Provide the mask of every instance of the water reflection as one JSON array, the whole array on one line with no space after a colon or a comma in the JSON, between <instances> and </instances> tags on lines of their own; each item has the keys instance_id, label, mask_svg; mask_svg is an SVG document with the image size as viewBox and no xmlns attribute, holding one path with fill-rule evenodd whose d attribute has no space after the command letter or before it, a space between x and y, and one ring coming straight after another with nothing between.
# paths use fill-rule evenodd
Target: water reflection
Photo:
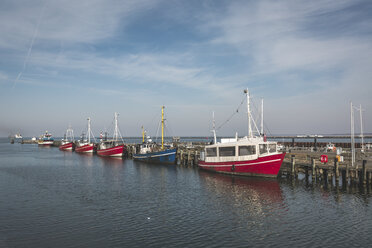
<instances>
[{"instance_id":1,"label":"water reflection","mask_svg":"<svg viewBox=\"0 0 372 248\"><path fill-rule=\"evenodd\" d=\"M123 164L124 159L121 157L102 157L98 156L99 160L101 161L103 165L112 166L122 166Z\"/></svg>"},{"instance_id":2,"label":"water reflection","mask_svg":"<svg viewBox=\"0 0 372 248\"><path fill-rule=\"evenodd\" d=\"M215 173L211 173L203 171L200 171L200 175L203 180L205 188L217 195L220 198L233 203L234 209L237 209L251 216L257 216L268 215L272 209L279 209L283 208L283 198L280 186L277 180L260 178L242 177L232 177L232 176Z\"/></svg>"},{"instance_id":3,"label":"water reflection","mask_svg":"<svg viewBox=\"0 0 372 248\"><path fill-rule=\"evenodd\" d=\"M90 166L92 166L94 163L94 155L90 153L83 153L81 154L76 154L79 158L83 165Z\"/></svg>"}]
</instances>

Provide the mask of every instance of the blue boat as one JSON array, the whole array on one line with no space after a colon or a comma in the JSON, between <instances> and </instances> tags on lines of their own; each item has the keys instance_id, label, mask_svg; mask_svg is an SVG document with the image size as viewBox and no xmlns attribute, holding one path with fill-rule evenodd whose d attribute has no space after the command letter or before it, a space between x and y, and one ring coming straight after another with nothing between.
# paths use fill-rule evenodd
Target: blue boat
<instances>
[{"instance_id":1,"label":"blue boat","mask_svg":"<svg viewBox=\"0 0 372 248\"><path fill-rule=\"evenodd\" d=\"M148 135L145 143L145 132L142 126L142 144L136 146L136 150L133 155L133 159L139 161L143 161L147 162L158 163L175 164L176 160L176 154L177 150L176 148L166 147L164 145L164 106L162 106L162 139L161 146L153 142Z\"/></svg>"},{"instance_id":2,"label":"blue boat","mask_svg":"<svg viewBox=\"0 0 372 248\"><path fill-rule=\"evenodd\" d=\"M133 159L139 161L151 162L156 163L160 163L175 164L176 158L176 153L177 149L175 148L173 149L167 149L155 152L150 152L142 154L138 153L133 155Z\"/></svg>"}]
</instances>

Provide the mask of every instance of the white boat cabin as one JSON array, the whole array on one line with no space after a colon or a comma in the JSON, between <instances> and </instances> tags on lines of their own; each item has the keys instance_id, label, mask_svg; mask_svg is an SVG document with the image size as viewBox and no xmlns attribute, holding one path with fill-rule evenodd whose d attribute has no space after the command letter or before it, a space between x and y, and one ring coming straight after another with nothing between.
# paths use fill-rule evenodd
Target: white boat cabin
<instances>
[{"instance_id":1,"label":"white boat cabin","mask_svg":"<svg viewBox=\"0 0 372 248\"><path fill-rule=\"evenodd\" d=\"M260 138L250 138L249 140L247 137L240 139L222 139L221 143L217 143L212 145L206 146L204 154L204 162L219 162L238 161L242 161L253 160L258 158L275 154L279 154L277 144L277 142L271 141L264 141ZM203 154L202 159L203 161Z\"/></svg>"}]
</instances>

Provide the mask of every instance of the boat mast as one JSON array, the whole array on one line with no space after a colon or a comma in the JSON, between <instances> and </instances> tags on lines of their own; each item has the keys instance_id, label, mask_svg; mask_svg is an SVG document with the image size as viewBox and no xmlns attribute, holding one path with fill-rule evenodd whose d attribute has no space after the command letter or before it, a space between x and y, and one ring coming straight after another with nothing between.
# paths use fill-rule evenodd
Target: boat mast
<instances>
[{"instance_id":1,"label":"boat mast","mask_svg":"<svg viewBox=\"0 0 372 248\"><path fill-rule=\"evenodd\" d=\"M214 135L214 144L218 143L217 142L216 134L215 125L215 118L214 111L212 112L213 114L213 123L212 121L213 129L212 131Z\"/></svg>"},{"instance_id":2,"label":"boat mast","mask_svg":"<svg viewBox=\"0 0 372 248\"><path fill-rule=\"evenodd\" d=\"M114 141L117 141L118 139L118 114L116 111L114 114L114 138L113 136Z\"/></svg>"},{"instance_id":3,"label":"boat mast","mask_svg":"<svg viewBox=\"0 0 372 248\"><path fill-rule=\"evenodd\" d=\"M350 112L351 110L351 149L352 157L351 161L352 167L354 167L355 159L355 147L354 130L354 116L353 105L351 101Z\"/></svg>"},{"instance_id":4,"label":"boat mast","mask_svg":"<svg viewBox=\"0 0 372 248\"><path fill-rule=\"evenodd\" d=\"M360 122L361 128L360 132L361 140L361 151L364 152L364 139L363 130L363 126L362 111L362 107L360 103L360 109L359 107L360 115Z\"/></svg>"},{"instance_id":5,"label":"boat mast","mask_svg":"<svg viewBox=\"0 0 372 248\"><path fill-rule=\"evenodd\" d=\"M162 106L162 149L164 149L164 108L166 107Z\"/></svg>"},{"instance_id":6,"label":"boat mast","mask_svg":"<svg viewBox=\"0 0 372 248\"><path fill-rule=\"evenodd\" d=\"M262 97L261 99L261 136L264 136L264 130L263 132L264 126L263 128L263 123L264 113L263 115L264 101Z\"/></svg>"},{"instance_id":7,"label":"boat mast","mask_svg":"<svg viewBox=\"0 0 372 248\"><path fill-rule=\"evenodd\" d=\"M88 117L87 121L88 119L88 131L87 129L88 135L88 143L90 143L90 135L91 131L90 126L90 117Z\"/></svg>"},{"instance_id":8,"label":"boat mast","mask_svg":"<svg viewBox=\"0 0 372 248\"><path fill-rule=\"evenodd\" d=\"M144 143L144 141L145 135L143 134L145 134L143 125L142 128L142 143Z\"/></svg>"},{"instance_id":9,"label":"boat mast","mask_svg":"<svg viewBox=\"0 0 372 248\"><path fill-rule=\"evenodd\" d=\"M72 142L73 140L74 142L74 137L73 130L71 126L71 124L69 124L69 128L67 130L66 134L66 138L68 141L70 136Z\"/></svg>"},{"instance_id":10,"label":"boat mast","mask_svg":"<svg viewBox=\"0 0 372 248\"><path fill-rule=\"evenodd\" d=\"M253 136L251 124L251 120L250 103L250 98L248 88L245 91L244 89L244 93L246 93L247 99L247 106L248 122L248 138L253 138Z\"/></svg>"}]
</instances>

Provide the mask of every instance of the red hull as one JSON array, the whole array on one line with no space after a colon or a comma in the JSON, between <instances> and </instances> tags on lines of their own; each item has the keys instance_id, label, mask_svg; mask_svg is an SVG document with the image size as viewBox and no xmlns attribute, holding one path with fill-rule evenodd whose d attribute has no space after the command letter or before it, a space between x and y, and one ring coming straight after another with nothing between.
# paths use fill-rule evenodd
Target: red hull
<instances>
[{"instance_id":1,"label":"red hull","mask_svg":"<svg viewBox=\"0 0 372 248\"><path fill-rule=\"evenodd\" d=\"M254 160L240 161L218 162L209 162L199 161L199 167L203 169L218 172L237 175L255 176L272 177L276 177L280 169L283 160L286 153L281 154L277 154L259 158Z\"/></svg>"},{"instance_id":2,"label":"red hull","mask_svg":"<svg viewBox=\"0 0 372 248\"><path fill-rule=\"evenodd\" d=\"M75 152L82 153L93 153L93 146L94 148L93 144L86 144L88 145L84 145L79 147L78 146L75 148Z\"/></svg>"},{"instance_id":3,"label":"red hull","mask_svg":"<svg viewBox=\"0 0 372 248\"><path fill-rule=\"evenodd\" d=\"M70 143L67 143L63 145L59 146L59 149L63 151L72 151L73 149L73 142L68 142Z\"/></svg>"},{"instance_id":4,"label":"red hull","mask_svg":"<svg viewBox=\"0 0 372 248\"><path fill-rule=\"evenodd\" d=\"M121 146L117 146L110 148L97 150L97 155L104 156L114 156L121 157L123 155L124 149L124 145L119 145Z\"/></svg>"}]
</instances>

